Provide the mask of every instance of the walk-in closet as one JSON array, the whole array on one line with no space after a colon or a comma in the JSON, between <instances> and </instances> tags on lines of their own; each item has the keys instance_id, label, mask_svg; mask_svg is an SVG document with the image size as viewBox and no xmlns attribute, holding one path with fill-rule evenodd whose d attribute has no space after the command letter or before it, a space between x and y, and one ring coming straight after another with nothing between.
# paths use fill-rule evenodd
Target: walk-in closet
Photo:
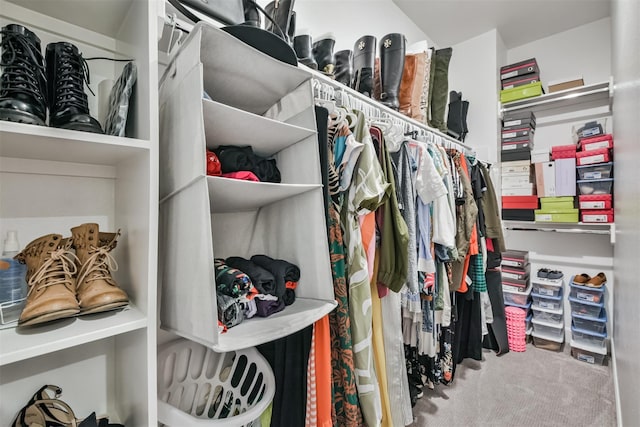
<instances>
[{"instance_id":1,"label":"walk-in closet","mask_svg":"<svg viewBox=\"0 0 640 427\"><path fill-rule=\"evenodd\" d=\"M383 0L0 0L0 425L16 427L137 427L150 426L305 427L555 426L632 427L640 425L640 328L637 249L640 244L639 171L640 155L640 0L487 1Z\"/></svg>"}]
</instances>

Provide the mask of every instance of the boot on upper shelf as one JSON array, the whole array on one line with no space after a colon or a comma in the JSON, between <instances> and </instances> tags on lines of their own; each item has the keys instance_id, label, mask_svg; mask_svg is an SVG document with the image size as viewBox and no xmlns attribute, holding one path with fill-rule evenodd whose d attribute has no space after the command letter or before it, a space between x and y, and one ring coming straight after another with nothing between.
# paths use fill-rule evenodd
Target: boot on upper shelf
<instances>
[{"instance_id":1,"label":"boot on upper shelf","mask_svg":"<svg viewBox=\"0 0 640 427\"><path fill-rule=\"evenodd\" d=\"M352 83L353 77L353 52L350 50L342 50L335 53L335 80L345 85L350 87Z\"/></svg>"},{"instance_id":2,"label":"boot on upper shelf","mask_svg":"<svg viewBox=\"0 0 640 427\"><path fill-rule=\"evenodd\" d=\"M78 262L77 296L82 314L94 313L113 310L125 306L129 303L127 294L117 285L110 272L117 270L117 264L110 253L116 246L120 232L112 233L100 232L98 224L92 223L86 223L71 229L72 233L73 246L76 251Z\"/></svg>"},{"instance_id":3,"label":"boot on upper shelf","mask_svg":"<svg viewBox=\"0 0 640 427\"><path fill-rule=\"evenodd\" d=\"M298 61L306 66L315 70L318 68L318 65L314 58L312 51L312 40L311 35L307 33L296 35L293 40L293 45Z\"/></svg>"},{"instance_id":4,"label":"boot on upper shelf","mask_svg":"<svg viewBox=\"0 0 640 427\"><path fill-rule=\"evenodd\" d=\"M46 125L47 93L45 70L40 39L31 31L22 25L10 24L2 28L0 47L2 52L0 62L2 73L0 77L0 120L4 120L39 125Z\"/></svg>"},{"instance_id":5,"label":"boot on upper shelf","mask_svg":"<svg viewBox=\"0 0 640 427\"><path fill-rule=\"evenodd\" d=\"M373 92L374 69L376 52L376 39L374 36L366 35L357 40L354 45L353 65L354 73L353 88L366 96L371 97Z\"/></svg>"},{"instance_id":6,"label":"boot on upper shelf","mask_svg":"<svg viewBox=\"0 0 640 427\"><path fill-rule=\"evenodd\" d=\"M77 271L75 263L76 258L71 250L71 243L69 239L64 239L58 234L48 234L29 243L15 258L19 261L27 265L26 279L28 284L28 292L25 306L19 318L19 326L33 325L63 318L72 317L81 312L75 295L75 282L74 275Z\"/></svg>"},{"instance_id":7,"label":"boot on upper shelf","mask_svg":"<svg viewBox=\"0 0 640 427\"><path fill-rule=\"evenodd\" d=\"M335 62L334 54L333 50L335 45L335 38L332 33L328 33L319 37L313 44L313 55L318 65L318 70L327 75L334 76Z\"/></svg>"},{"instance_id":8,"label":"boot on upper shelf","mask_svg":"<svg viewBox=\"0 0 640 427\"><path fill-rule=\"evenodd\" d=\"M45 57L47 74L49 109L49 125L53 127L97 133L104 133L98 121L90 115L87 96L84 90L84 83L90 84L88 65L75 45L66 42L48 43Z\"/></svg>"},{"instance_id":9,"label":"boot on upper shelf","mask_svg":"<svg viewBox=\"0 0 640 427\"><path fill-rule=\"evenodd\" d=\"M383 37L380 46L380 69L381 89L380 102L385 105L395 110L399 110L399 98L400 88L404 67L406 47L406 40L403 34L393 33Z\"/></svg>"}]
</instances>

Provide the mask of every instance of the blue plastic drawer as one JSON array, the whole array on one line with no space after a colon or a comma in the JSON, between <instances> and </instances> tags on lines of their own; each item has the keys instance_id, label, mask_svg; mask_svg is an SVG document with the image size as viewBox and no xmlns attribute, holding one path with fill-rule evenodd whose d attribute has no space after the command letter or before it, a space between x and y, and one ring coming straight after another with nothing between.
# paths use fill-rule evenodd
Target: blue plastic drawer
<instances>
[{"instance_id":1,"label":"blue plastic drawer","mask_svg":"<svg viewBox=\"0 0 640 427\"><path fill-rule=\"evenodd\" d=\"M607 337L606 329L603 333L598 333L577 328L574 324L571 328L572 332L572 339L579 345L587 346L591 346L595 348L606 348L606 343L605 341Z\"/></svg>"},{"instance_id":2,"label":"blue plastic drawer","mask_svg":"<svg viewBox=\"0 0 640 427\"><path fill-rule=\"evenodd\" d=\"M572 314L579 314L587 316L592 318L596 318L600 317L602 310L604 306L604 302L596 303L585 301L579 300L571 296L568 297L571 307Z\"/></svg>"},{"instance_id":3,"label":"blue plastic drawer","mask_svg":"<svg viewBox=\"0 0 640 427\"><path fill-rule=\"evenodd\" d=\"M596 333L604 333L606 328L607 319L606 310L601 310L600 317L591 317L581 314L572 314L573 323L576 327L581 330L590 331Z\"/></svg>"},{"instance_id":4,"label":"blue plastic drawer","mask_svg":"<svg viewBox=\"0 0 640 427\"><path fill-rule=\"evenodd\" d=\"M543 295L538 294L532 292L531 296L532 296L534 304L538 307L552 310L556 310L562 307L562 292L555 296Z\"/></svg>"},{"instance_id":5,"label":"blue plastic drawer","mask_svg":"<svg viewBox=\"0 0 640 427\"><path fill-rule=\"evenodd\" d=\"M570 284L570 296L578 300L596 303L604 302L605 285L599 288L596 288L578 285L572 282Z\"/></svg>"}]
</instances>

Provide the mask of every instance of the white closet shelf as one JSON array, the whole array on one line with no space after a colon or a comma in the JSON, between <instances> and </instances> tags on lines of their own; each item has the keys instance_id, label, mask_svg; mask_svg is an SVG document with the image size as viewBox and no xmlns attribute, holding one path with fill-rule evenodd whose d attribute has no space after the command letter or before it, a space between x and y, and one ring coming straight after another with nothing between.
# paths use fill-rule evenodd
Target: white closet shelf
<instances>
[{"instance_id":1,"label":"white closet shelf","mask_svg":"<svg viewBox=\"0 0 640 427\"><path fill-rule=\"evenodd\" d=\"M0 121L0 156L7 157L79 163L85 163L115 166L122 160L151 149L149 141L108 135L62 129L4 121Z\"/></svg>"},{"instance_id":2,"label":"white closet shelf","mask_svg":"<svg viewBox=\"0 0 640 427\"><path fill-rule=\"evenodd\" d=\"M590 109L598 107L606 107L606 112L610 113L611 100L613 95L613 81L602 82L569 89L522 100L501 104L500 110L502 114L509 112L524 110L532 111L536 114L536 118L559 114L577 110Z\"/></svg>"},{"instance_id":3,"label":"white closet shelf","mask_svg":"<svg viewBox=\"0 0 640 427\"><path fill-rule=\"evenodd\" d=\"M0 366L12 363L64 349L118 335L147 327L147 320L145 314L134 306L130 306L124 310L76 317L55 322L27 328L12 328L0 330Z\"/></svg>"},{"instance_id":4,"label":"white closet shelf","mask_svg":"<svg viewBox=\"0 0 640 427\"><path fill-rule=\"evenodd\" d=\"M249 211L254 211L261 207L320 188L322 184L281 184L265 182L256 182L220 177L208 176L207 180L211 213L223 213Z\"/></svg>"},{"instance_id":5,"label":"white closet shelf","mask_svg":"<svg viewBox=\"0 0 640 427\"><path fill-rule=\"evenodd\" d=\"M503 220L504 227L508 230L517 231L529 231L552 232L564 233L583 234L590 234L609 235L611 244L615 244L615 223L564 223L542 222L519 221L509 220Z\"/></svg>"},{"instance_id":6,"label":"white closet shelf","mask_svg":"<svg viewBox=\"0 0 640 427\"><path fill-rule=\"evenodd\" d=\"M266 318L254 317L250 319L246 319L240 324L219 335L217 344L209 347L219 352L226 352L255 346L290 335L312 324L332 311L338 304L334 301L297 298L293 305L288 306L282 311Z\"/></svg>"},{"instance_id":7,"label":"white closet shelf","mask_svg":"<svg viewBox=\"0 0 640 427\"><path fill-rule=\"evenodd\" d=\"M222 145L250 145L255 153L264 157L269 157L286 148L316 133L316 131L274 120L213 101L203 99L203 109L205 133L207 141L207 148L212 149Z\"/></svg>"}]
</instances>

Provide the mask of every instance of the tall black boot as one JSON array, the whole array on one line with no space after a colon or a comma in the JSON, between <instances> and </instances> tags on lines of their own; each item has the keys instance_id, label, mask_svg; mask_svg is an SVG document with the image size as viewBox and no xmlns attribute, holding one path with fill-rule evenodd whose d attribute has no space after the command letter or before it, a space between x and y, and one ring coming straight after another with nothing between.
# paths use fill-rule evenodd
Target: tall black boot
<instances>
[{"instance_id":1,"label":"tall black boot","mask_svg":"<svg viewBox=\"0 0 640 427\"><path fill-rule=\"evenodd\" d=\"M313 55L318 65L318 70L328 75L334 75L335 61L333 51L335 44L335 37L331 34L327 34L320 37L317 41L313 43Z\"/></svg>"},{"instance_id":2,"label":"tall black boot","mask_svg":"<svg viewBox=\"0 0 640 427\"><path fill-rule=\"evenodd\" d=\"M353 52L350 50L342 50L335 53L335 80L347 86L350 86L353 79Z\"/></svg>"},{"instance_id":3,"label":"tall black boot","mask_svg":"<svg viewBox=\"0 0 640 427\"><path fill-rule=\"evenodd\" d=\"M357 40L354 45L354 55L353 60L354 74L354 79L352 87L359 92L367 96L371 97L373 92L373 75L375 63L376 49L376 39L374 36L366 35Z\"/></svg>"},{"instance_id":4,"label":"tall black boot","mask_svg":"<svg viewBox=\"0 0 640 427\"><path fill-rule=\"evenodd\" d=\"M382 90L380 98L381 103L395 110L399 110L399 94L404 66L406 47L406 40L403 34L396 33L392 33L383 37L380 47L381 86Z\"/></svg>"},{"instance_id":5,"label":"tall black boot","mask_svg":"<svg viewBox=\"0 0 640 427\"><path fill-rule=\"evenodd\" d=\"M261 20L259 12L255 2L255 0L243 0L244 15L245 19L244 25L247 25L259 28L261 27Z\"/></svg>"},{"instance_id":6,"label":"tall black boot","mask_svg":"<svg viewBox=\"0 0 640 427\"><path fill-rule=\"evenodd\" d=\"M313 69L317 69L318 65L314 58L312 51L312 40L310 34L300 34L302 35L295 36L293 40L293 45L298 61L303 64Z\"/></svg>"},{"instance_id":7,"label":"tall black boot","mask_svg":"<svg viewBox=\"0 0 640 427\"><path fill-rule=\"evenodd\" d=\"M85 81L89 85L89 67L75 45L66 42L48 43L46 50L46 62L48 86L49 112L49 125L53 127L97 133L103 133L98 121L90 115L87 96L84 90Z\"/></svg>"},{"instance_id":8,"label":"tall black boot","mask_svg":"<svg viewBox=\"0 0 640 427\"><path fill-rule=\"evenodd\" d=\"M447 120L447 133L454 138L462 141L463 139L464 128L463 121L463 107L462 92L450 91L449 96L449 104Z\"/></svg>"},{"instance_id":9,"label":"tall black boot","mask_svg":"<svg viewBox=\"0 0 640 427\"><path fill-rule=\"evenodd\" d=\"M47 89L44 63L41 48L40 39L28 29L18 24L11 24L2 28L0 47L2 51L0 63L2 67L2 74L0 78L0 120L5 120L40 125L45 125L47 103L46 99Z\"/></svg>"},{"instance_id":10,"label":"tall black boot","mask_svg":"<svg viewBox=\"0 0 640 427\"><path fill-rule=\"evenodd\" d=\"M289 29L295 0L277 0L269 3L265 8L265 10L273 20L275 23L268 19L266 19L266 24L265 29L275 34L280 37L288 43L290 42L288 38L289 36Z\"/></svg>"}]
</instances>

